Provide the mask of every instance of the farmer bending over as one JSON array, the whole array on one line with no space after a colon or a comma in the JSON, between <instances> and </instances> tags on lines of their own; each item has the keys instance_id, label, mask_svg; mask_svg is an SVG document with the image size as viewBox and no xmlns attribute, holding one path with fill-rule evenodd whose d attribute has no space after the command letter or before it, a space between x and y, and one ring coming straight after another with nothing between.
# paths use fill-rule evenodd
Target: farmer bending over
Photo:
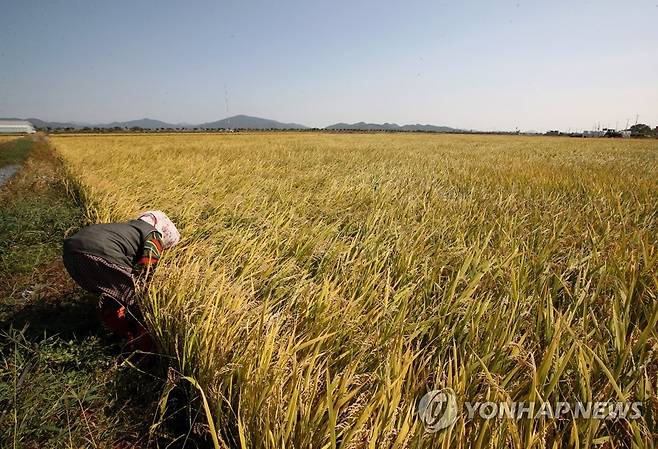
<instances>
[{"instance_id":1,"label":"farmer bending over","mask_svg":"<svg viewBox=\"0 0 658 449\"><path fill-rule=\"evenodd\" d=\"M135 280L146 279L146 275L154 269L159 260L162 250L174 246L180 239L180 234L171 220L162 211L147 211L134 220L123 223L97 224L86 227L64 241L63 252L63 259L66 269L72 278L86 291L100 295L100 307L103 321L114 333L128 340L129 347L148 352L154 351L154 346L146 330L140 322L140 313L134 306Z\"/></svg>"}]
</instances>

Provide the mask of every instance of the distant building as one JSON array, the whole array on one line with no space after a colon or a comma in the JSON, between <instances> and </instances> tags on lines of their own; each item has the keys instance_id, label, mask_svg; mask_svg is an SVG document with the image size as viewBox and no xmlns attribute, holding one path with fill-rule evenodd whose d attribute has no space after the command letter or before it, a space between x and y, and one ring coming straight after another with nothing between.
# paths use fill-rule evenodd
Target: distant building
<instances>
[{"instance_id":1,"label":"distant building","mask_svg":"<svg viewBox=\"0 0 658 449\"><path fill-rule=\"evenodd\" d=\"M604 133L603 137L612 138L618 138L622 137L622 134L614 129L606 128L604 128Z\"/></svg>"},{"instance_id":2,"label":"distant building","mask_svg":"<svg viewBox=\"0 0 658 449\"><path fill-rule=\"evenodd\" d=\"M24 133L31 134L37 132L33 126L30 122L21 120L6 120L0 119L0 134L9 134Z\"/></svg>"},{"instance_id":3,"label":"distant building","mask_svg":"<svg viewBox=\"0 0 658 449\"><path fill-rule=\"evenodd\" d=\"M631 136L631 130L622 130L621 133L622 137L625 138L630 138Z\"/></svg>"}]
</instances>

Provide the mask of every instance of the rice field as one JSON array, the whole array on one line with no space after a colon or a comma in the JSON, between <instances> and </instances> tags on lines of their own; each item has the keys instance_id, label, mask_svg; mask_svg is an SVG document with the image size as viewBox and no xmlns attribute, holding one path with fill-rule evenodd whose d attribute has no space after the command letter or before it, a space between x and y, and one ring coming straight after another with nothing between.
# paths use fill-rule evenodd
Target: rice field
<instances>
[{"instance_id":1,"label":"rice field","mask_svg":"<svg viewBox=\"0 0 658 449\"><path fill-rule=\"evenodd\" d=\"M232 134L57 136L51 139L69 170L71 188L83 197L89 222L126 221L145 209L164 209L180 227L183 242L165 255L141 301L149 327L190 387L199 390L216 447L269 448L438 448L495 447L516 448L617 447L654 448L658 437L658 141L409 134L238 133ZM520 419L468 417L464 402L641 401L642 416L636 419L524 418ZM459 412L455 424L435 433L427 432L416 408L426 392L448 387L455 391Z\"/></svg>"}]
</instances>

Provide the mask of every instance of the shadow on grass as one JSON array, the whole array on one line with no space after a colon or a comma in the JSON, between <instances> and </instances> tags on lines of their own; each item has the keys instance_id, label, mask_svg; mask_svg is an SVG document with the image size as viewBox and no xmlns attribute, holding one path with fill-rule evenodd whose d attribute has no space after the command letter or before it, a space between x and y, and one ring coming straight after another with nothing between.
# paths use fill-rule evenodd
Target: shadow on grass
<instances>
[{"instance_id":1,"label":"shadow on grass","mask_svg":"<svg viewBox=\"0 0 658 449\"><path fill-rule=\"evenodd\" d=\"M154 360L148 366L138 362L140 354L122 352L122 342L105 331L99 318L94 295L75 294L56 301L40 301L28 304L4 315L0 325L0 427L0 447L8 447L17 441L19 447L48 447L68 444L74 447L108 447L117 448L140 447L205 447L204 428L194 423L203 422L194 398L187 397L182 389L173 387L166 360ZM166 411L161 414L158 407L164 391L168 392Z\"/></svg>"},{"instance_id":2,"label":"shadow on grass","mask_svg":"<svg viewBox=\"0 0 658 449\"><path fill-rule=\"evenodd\" d=\"M99 337L105 334L98 314L98 310L93 298L88 295L83 295L79 297L70 297L60 301L41 301L24 305L14 312L7 315L0 322L0 331L6 332L9 328L22 329L23 335L29 339L36 339L41 338L45 335L56 336L64 340L83 340L88 337L95 336Z\"/></svg>"}]
</instances>

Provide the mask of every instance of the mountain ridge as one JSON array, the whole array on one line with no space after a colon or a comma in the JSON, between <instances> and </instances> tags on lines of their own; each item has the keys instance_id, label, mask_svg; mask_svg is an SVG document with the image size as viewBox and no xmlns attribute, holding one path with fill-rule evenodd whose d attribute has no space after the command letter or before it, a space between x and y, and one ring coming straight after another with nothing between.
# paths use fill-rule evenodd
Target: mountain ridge
<instances>
[{"instance_id":1,"label":"mountain ridge","mask_svg":"<svg viewBox=\"0 0 658 449\"><path fill-rule=\"evenodd\" d=\"M399 125L395 123L389 123L387 122L382 124L374 123L359 122L351 124L341 122L326 127L323 129L332 130L349 130L372 131L414 131L437 132L456 132L460 131L459 129L450 127L425 124L413 124Z\"/></svg>"},{"instance_id":2,"label":"mountain ridge","mask_svg":"<svg viewBox=\"0 0 658 449\"><path fill-rule=\"evenodd\" d=\"M26 120L30 122L38 129L71 129L78 130L86 128L110 129L117 128L125 129L138 128L150 130L163 129L242 129L265 130L271 129L284 130L303 130L312 128L296 123L285 123L274 120L241 114L222 119L198 124L180 123L170 123L150 118L146 118L124 121L117 121L106 123L95 123L47 121L36 118L6 118L13 120ZM400 125L396 123L369 123L365 122L347 123L340 122L318 129L327 130L368 131L413 131L436 132L457 132L461 130L455 128L426 124L412 124Z\"/></svg>"},{"instance_id":3,"label":"mountain ridge","mask_svg":"<svg viewBox=\"0 0 658 449\"><path fill-rule=\"evenodd\" d=\"M240 114L230 117L212 122L208 122L197 125L198 128L205 129L214 129L218 128L223 129L307 129L306 126L295 123L284 123L273 120Z\"/></svg>"}]
</instances>

